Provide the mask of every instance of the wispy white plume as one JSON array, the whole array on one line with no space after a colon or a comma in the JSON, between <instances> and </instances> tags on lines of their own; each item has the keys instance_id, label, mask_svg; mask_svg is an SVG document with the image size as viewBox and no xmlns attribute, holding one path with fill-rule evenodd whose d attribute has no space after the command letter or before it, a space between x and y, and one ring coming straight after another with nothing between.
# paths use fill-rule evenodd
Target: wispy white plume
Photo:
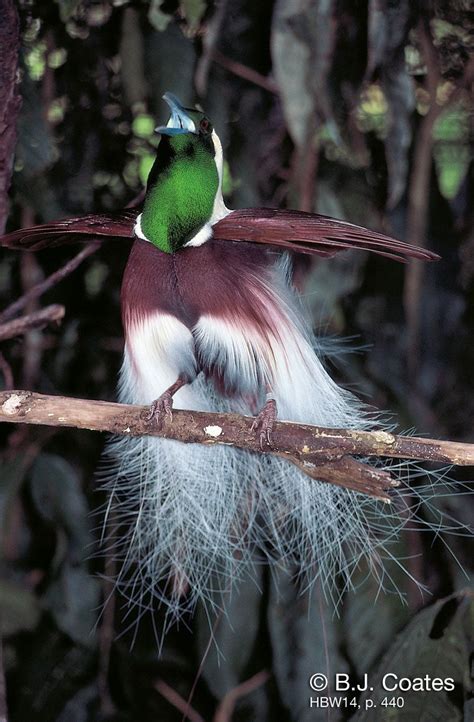
<instances>
[{"instance_id":1,"label":"wispy white plume","mask_svg":"<svg viewBox=\"0 0 474 722\"><path fill-rule=\"evenodd\" d=\"M303 587L310 587L318 578L326 595L337 604L343 591L352 587L352 574L364 557L383 588L391 588L390 563L405 564L391 552L404 527L414 522L431 529L463 532L462 526L434 511L437 490L429 484L409 486L416 467L393 462L390 469L402 481L390 505L330 484L311 480L284 460L268 455L255 455L225 446L188 445L160 438L119 438L108 445L105 473L116 530L115 550L122 565L116 584L125 597L143 613L158 601L167 607L169 624L193 610L200 599L212 607L220 593L224 607L226 595L257 559L264 563L298 568ZM138 321L129 333L134 335L134 354L127 348L121 374L120 401L127 403L151 403L177 378L173 358L193 367L194 342L211 363L220 369L233 387L238 386L244 396L253 394L260 403L269 385L276 400L280 418L334 427L369 429L381 425L380 419L351 394L337 386L325 371L317 344L303 323L304 314L287 283L285 264L279 264L264 278L254 279L255 304L267 315L269 331L265 337L242 326L237 315L225 321L202 317L192 333L174 318L157 315ZM254 412L253 404L223 399L202 376L176 394L175 407L219 411ZM430 505L431 520L419 513L420 502Z\"/></svg>"}]
</instances>

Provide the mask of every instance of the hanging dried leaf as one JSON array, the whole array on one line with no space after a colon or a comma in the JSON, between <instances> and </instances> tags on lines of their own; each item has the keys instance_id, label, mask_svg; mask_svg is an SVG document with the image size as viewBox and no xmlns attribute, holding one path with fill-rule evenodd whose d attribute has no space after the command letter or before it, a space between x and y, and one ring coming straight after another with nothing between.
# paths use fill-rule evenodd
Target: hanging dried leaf
<instances>
[{"instance_id":1,"label":"hanging dried leaf","mask_svg":"<svg viewBox=\"0 0 474 722\"><path fill-rule=\"evenodd\" d=\"M331 66L335 33L334 0L277 0L273 16L271 44L274 72L282 96L284 111L289 131L296 145L303 146L313 134L323 119L330 120L331 113L326 84L328 73Z\"/></svg>"},{"instance_id":2,"label":"hanging dried leaf","mask_svg":"<svg viewBox=\"0 0 474 722\"><path fill-rule=\"evenodd\" d=\"M379 73L386 98L389 105L390 115L385 147L388 170L388 187L387 208L394 208L400 200L406 187L408 168L408 154L412 137L411 117L415 107L415 98L412 78L407 71L405 63L405 48L412 23L413 7L409 0L405 0L395 4L387 0L370 0L368 24L368 51L367 78L372 78L375 72Z\"/></svg>"}]
</instances>

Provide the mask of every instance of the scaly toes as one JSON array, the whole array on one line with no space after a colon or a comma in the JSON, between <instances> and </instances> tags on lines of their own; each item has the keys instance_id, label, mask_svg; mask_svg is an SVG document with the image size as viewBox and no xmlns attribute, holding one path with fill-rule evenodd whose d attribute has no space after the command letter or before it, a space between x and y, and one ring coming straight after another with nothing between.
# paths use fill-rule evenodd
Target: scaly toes
<instances>
[{"instance_id":1,"label":"scaly toes","mask_svg":"<svg viewBox=\"0 0 474 722\"><path fill-rule=\"evenodd\" d=\"M277 407L274 399L268 399L263 408L259 413L252 424L251 431L259 432L258 435L260 448L263 450L266 443L269 447L273 447L273 442L272 435L273 429L277 415Z\"/></svg>"},{"instance_id":2,"label":"scaly toes","mask_svg":"<svg viewBox=\"0 0 474 722\"><path fill-rule=\"evenodd\" d=\"M149 413L146 418L148 422L155 421L159 429L163 428L165 423L170 424L172 421L172 396L169 392L165 392L151 404Z\"/></svg>"}]
</instances>

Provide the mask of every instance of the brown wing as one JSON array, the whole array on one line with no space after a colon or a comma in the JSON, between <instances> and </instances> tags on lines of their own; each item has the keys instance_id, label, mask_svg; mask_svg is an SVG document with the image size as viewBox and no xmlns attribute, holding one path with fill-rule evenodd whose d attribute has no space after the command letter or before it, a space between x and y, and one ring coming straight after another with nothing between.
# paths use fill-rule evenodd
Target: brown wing
<instances>
[{"instance_id":1,"label":"brown wing","mask_svg":"<svg viewBox=\"0 0 474 722\"><path fill-rule=\"evenodd\" d=\"M431 251L402 242L380 233L347 222L316 214L292 210L281 210L261 208L254 208L234 211L213 226L215 240L246 241L265 244L299 253L330 257L341 251L354 248L369 251L402 262L409 258L424 260L436 260L440 257Z\"/></svg>"},{"instance_id":2,"label":"brown wing","mask_svg":"<svg viewBox=\"0 0 474 722\"><path fill-rule=\"evenodd\" d=\"M60 245L81 242L89 242L98 238L133 238L133 229L139 210L133 209L103 214L94 214L61 220L45 224L17 230L0 237L0 245L19 250L37 251L47 247L55 247Z\"/></svg>"},{"instance_id":3,"label":"brown wing","mask_svg":"<svg viewBox=\"0 0 474 722\"><path fill-rule=\"evenodd\" d=\"M437 260L439 256L425 249L407 244L380 233L343 221L320 215L291 210L261 209L235 210L215 225L213 229L215 240L246 241L265 244L299 253L330 257L343 250L354 248L371 251L380 255L403 262L408 258L424 260ZM135 221L139 212L137 208L105 214L92 214L18 230L0 237L0 245L15 249L36 251L44 248L79 242L88 242L96 238L132 238Z\"/></svg>"}]
</instances>

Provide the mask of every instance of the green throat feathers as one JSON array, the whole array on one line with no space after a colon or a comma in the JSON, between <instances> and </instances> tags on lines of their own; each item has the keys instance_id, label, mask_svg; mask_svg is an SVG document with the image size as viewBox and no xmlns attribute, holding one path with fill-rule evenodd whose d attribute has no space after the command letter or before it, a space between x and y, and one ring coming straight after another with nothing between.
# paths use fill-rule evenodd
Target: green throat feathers
<instances>
[{"instance_id":1,"label":"green throat feathers","mask_svg":"<svg viewBox=\"0 0 474 722\"><path fill-rule=\"evenodd\" d=\"M215 159L215 150L211 137L193 133L182 133L174 135L162 135L157 151L157 156L149 175L143 210L140 219L140 229L144 237L165 253L173 253L189 242L212 217L214 203L219 186L219 177Z\"/></svg>"}]
</instances>

